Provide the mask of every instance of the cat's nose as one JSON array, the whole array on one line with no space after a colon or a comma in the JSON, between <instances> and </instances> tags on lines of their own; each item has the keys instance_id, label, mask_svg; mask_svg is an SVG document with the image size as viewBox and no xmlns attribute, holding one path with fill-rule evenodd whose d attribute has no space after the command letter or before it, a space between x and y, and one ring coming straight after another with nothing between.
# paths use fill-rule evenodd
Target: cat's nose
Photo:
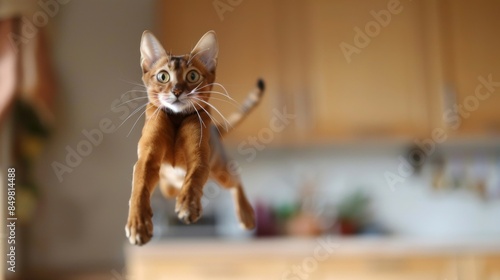
<instances>
[{"instance_id":1,"label":"cat's nose","mask_svg":"<svg viewBox=\"0 0 500 280\"><path fill-rule=\"evenodd\" d=\"M171 91L174 95L178 97L180 95L184 92L184 87L181 85L175 85L171 90Z\"/></svg>"}]
</instances>

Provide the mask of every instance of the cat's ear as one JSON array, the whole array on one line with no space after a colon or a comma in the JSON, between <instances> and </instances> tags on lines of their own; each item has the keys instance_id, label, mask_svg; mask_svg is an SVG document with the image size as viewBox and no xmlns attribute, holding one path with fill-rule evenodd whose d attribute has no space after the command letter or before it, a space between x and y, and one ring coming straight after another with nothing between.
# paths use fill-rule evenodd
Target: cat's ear
<instances>
[{"instance_id":1,"label":"cat's ear","mask_svg":"<svg viewBox=\"0 0 500 280\"><path fill-rule=\"evenodd\" d=\"M205 33L202 37L198 42L191 52L191 57L195 57L199 59L205 66L209 71L214 71L217 63L218 49L218 45L216 36L215 32L212 30Z\"/></svg>"},{"instance_id":2,"label":"cat's ear","mask_svg":"<svg viewBox=\"0 0 500 280\"><path fill-rule=\"evenodd\" d=\"M149 71L152 65L161 58L166 56L166 53L160 42L157 39L150 31L146 30L143 33L141 40L140 50L141 54L141 66L144 72Z\"/></svg>"}]
</instances>

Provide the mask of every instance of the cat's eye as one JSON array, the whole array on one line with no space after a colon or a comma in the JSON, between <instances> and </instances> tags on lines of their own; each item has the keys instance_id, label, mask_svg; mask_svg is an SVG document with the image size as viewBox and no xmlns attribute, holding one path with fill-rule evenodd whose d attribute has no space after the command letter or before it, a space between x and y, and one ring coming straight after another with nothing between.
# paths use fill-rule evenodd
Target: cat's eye
<instances>
[{"instance_id":1,"label":"cat's eye","mask_svg":"<svg viewBox=\"0 0 500 280\"><path fill-rule=\"evenodd\" d=\"M194 70L192 70L188 72L186 76L186 80L190 83L195 83L199 81L201 77L201 76L198 71Z\"/></svg>"},{"instance_id":2,"label":"cat's eye","mask_svg":"<svg viewBox=\"0 0 500 280\"><path fill-rule=\"evenodd\" d=\"M157 80L161 83L165 83L169 82L170 78L169 73L165 71L163 71L159 72L156 76Z\"/></svg>"}]
</instances>

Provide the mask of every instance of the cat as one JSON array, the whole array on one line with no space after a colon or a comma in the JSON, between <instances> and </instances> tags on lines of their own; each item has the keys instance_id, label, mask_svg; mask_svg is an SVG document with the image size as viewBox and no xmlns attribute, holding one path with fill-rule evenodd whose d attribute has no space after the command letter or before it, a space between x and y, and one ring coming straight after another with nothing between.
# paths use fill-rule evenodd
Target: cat
<instances>
[{"instance_id":1,"label":"cat","mask_svg":"<svg viewBox=\"0 0 500 280\"><path fill-rule=\"evenodd\" d=\"M256 88L249 94L240 111L229 118L227 127L214 120L210 113L212 109L218 111L209 101L211 94L223 94L213 90L218 56L218 45L215 31L209 31L203 36L189 54L178 56L167 53L160 43L152 33L146 30L142 36L140 48L141 56L142 79L147 91L148 99L145 115L145 122L138 145L138 159L133 169L133 178L131 196L129 202L129 212L125 232L130 243L136 245L146 244L153 236L152 211L150 204L150 197L158 182L161 193L167 198L176 198L175 212L180 220L187 224L194 223L200 218L202 210L201 201L204 185L209 178L215 180L218 184L232 192L240 224L246 229L253 229L255 225L254 211L245 195L240 178L229 166L229 159L224 150L221 139L226 132L243 120L259 102L264 92L264 82L259 79Z\"/></svg>"}]
</instances>

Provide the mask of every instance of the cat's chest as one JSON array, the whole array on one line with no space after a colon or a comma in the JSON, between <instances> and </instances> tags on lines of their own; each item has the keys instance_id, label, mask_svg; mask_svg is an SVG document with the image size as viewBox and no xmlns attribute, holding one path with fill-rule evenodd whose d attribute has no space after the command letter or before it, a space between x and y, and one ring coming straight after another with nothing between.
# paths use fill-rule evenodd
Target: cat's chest
<instances>
[{"instance_id":1,"label":"cat's chest","mask_svg":"<svg viewBox=\"0 0 500 280\"><path fill-rule=\"evenodd\" d=\"M186 171L184 168L178 167L173 167L172 165L168 164L163 164L161 168L161 172L162 178L166 180L173 186L179 188L181 188L183 184L186 175Z\"/></svg>"}]
</instances>

